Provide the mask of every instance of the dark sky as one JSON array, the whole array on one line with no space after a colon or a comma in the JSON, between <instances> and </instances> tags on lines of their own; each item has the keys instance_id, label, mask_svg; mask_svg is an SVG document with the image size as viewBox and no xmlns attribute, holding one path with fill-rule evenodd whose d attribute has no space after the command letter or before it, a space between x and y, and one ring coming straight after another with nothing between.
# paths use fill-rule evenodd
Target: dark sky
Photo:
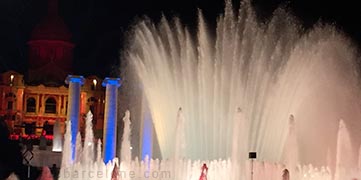
<instances>
[{"instance_id":1,"label":"dark sky","mask_svg":"<svg viewBox=\"0 0 361 180\"><path fill-rule=\"evenodd\" d=\"M223 12L224 4L224 0L130 0L126 1L122 0L60 0L59 11L73 35L72 40L76 46L74 50L74 60L75 74L85 75L95 74L101 77L115 75L111 73L117 72L119 65L119 54L121 51L126 34L134 20L145 15L149 16L155 20L159 20L162 13L169 17L176 15L180 17L182 22L195 28L197 8L201 8L207 20L210 24L214 24L219 13ZM26 73L28 51L26 43L29 38L32 29L41 19L47 13L47 0L0 0L0 72L11 69L15 70L22 73ZM252 2L260 15L267 18L278 5L286 3L290 10L308 27L320 19L326 22L333 23L346 32L353 39L359 44L361 44L361 6L357 6L355 1L308 0L254 0ZM239 1L233 0L233 1L238 10Z\"/></svg>"}]
</instances>

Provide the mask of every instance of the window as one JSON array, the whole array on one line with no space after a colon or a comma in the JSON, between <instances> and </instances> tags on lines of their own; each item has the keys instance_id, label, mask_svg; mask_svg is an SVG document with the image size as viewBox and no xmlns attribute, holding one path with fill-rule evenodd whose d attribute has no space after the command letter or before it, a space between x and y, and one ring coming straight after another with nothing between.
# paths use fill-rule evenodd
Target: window
<instances>
[{"instance_id":1,"label":"window","mask_svg":"<svg viewBox=\"0 0 361 180\"><path fill-rule=\"evenodd\" d=\"M36 108L36 102L35 98L28 98L26 104L26 111L29 112L35 112Z\"/></svg>"},{"instance_id":2,"label":"window","mask_svg":"<svg viewBox=\"0 0 361 180\"><path fill-rule=\"evenodd\" d=\"M90 105L89 108L89 109L94 116L95 110L95 106L94 105Z\"/></svg>"},{"instance_id":3,"label":"window","mask_svg":"<svg viewBox=\"0 0 361 180\"><path fill-rule=\"evenodd\" d=\"M7 108L8 110L12 110L13 108L13 101L8 101Z\"/></svg>"},{"instance_id":4,"label":"window","mask_svg":"<svg viewBox=\"0 0 361 180\"><path fill-rule=\"evenodd\" d=\"M92 97L88 98L87 102L88 100L88 103L92 104L97 102L97 99L95 97Z\"/></svg>"},{"instance_id":5,"label":"window","mask_svg":"<svg viewBox=\"0 0 361 180\"><path fill-rule=\"evenodd\" d=\"M93 115L95 112L95 104L97 103L97 99L95 97L91 97L86 101L88 101L89 107L89 109Z\"/></svg>"},{"instance_id":6,"label":"window","mask_svg":"<svg viewBox=\"0 0 361 180\"><path fill-rule=\"evenodd\" d=\"M65 108L65 114L67 114L68 106L68 101L66 101Z\"/></svg>"},{"instance_id":7,"label":"window","mask_svg":"<svg viewBox=\"0 0 361 180\"><path fill-rule=\"evenodd\" d=\"M89 109L90 111L93 115L93 117L92 122L94 126L96 125L97 121L97 115L95 114L96 112L96 108L97 98L93 97L90 97L88 100Z\"/></svg>"},{"instance_id":8,"label":"window","mask_svg":"<svg viewBox=\"0 0 361 180\"><path fill-rule=\"evenodd\" d=\"M45 113L50 113L55 114L56 112L56 100L53 98L48 98L45 103Z\"/></svg>"},{"instance_id":9,"label":"window","mask_svg":"<svg viewBox=\"0 0 361 180\"><path fill-rule=\"evenodd\" d=\"M7 98L16 98L16 95L14 93L10 92L11 93L8 93L4 96Z\"/></svg>"}]
</instances>

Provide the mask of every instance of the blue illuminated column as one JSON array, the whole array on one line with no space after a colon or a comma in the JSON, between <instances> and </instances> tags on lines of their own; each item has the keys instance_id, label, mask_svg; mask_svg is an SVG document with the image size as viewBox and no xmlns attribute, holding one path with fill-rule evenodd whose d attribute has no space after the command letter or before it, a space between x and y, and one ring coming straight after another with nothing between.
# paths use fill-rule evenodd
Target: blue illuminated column
<instances>
[{"instance_id":1,"label":"blue illuminated column","mask_svg":"<svg viewBox=\"0 0 361 180\"><path fill-rule=\"evenodd\" d=\"M104 153L103 151L104 157L104 162L107 163L115 158L116 140L117 134L116 136L117 120L117 111L118 89L120 86L120 78L105 78L102 84L102 86L106 87L105 108L104 128L103 135Z\"/></svg>"},{"instance_id":2,"label":"blue illuminated column","mask_svg":"<svg viewBox=\"0 0 361 180\"><path fill-rule=\"evenodd\" d=\"M152 145L153 143L153 128L152 119L148 106L148 104L145 99L144 94L143 96L142 109L143 113L142 132L142 145L141 143L142 149L142 158L143 160L146 156L151 157L153 157L152 151L153 147Z\"/></svg>"},{"instance_id":3,"label":"blue illuminated column","mask_svg":"<svg viewBox=\"0 0 361 180\"><path fill-rule=\"evenodd\" d=\"M71 123L71 150L72 160L74 161L75 157L76 137L77 137L79 120L80 112L80 97L81 85L84 84L84 78L81 76L68 75L68 76L65 81L66 84L69 84L68 95L68 101L67 118L68 122L70 119Z\"/></svg>"}]
</instances>

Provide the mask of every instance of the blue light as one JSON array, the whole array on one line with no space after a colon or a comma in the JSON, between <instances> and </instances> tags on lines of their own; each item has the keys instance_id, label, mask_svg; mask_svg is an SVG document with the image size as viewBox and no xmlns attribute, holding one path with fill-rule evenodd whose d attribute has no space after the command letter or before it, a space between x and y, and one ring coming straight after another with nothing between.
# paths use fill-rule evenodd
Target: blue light
<instances>
[{"instance_id":1,"label":"blue light","mask_svg":"<svg viewBox=\"0 0 361 180\"><path fill-rule=\"evenodd\" d=\"M110 109L109 112L105 127L106 127L106 132L105 136L108 136L102 138L105 140L104 155L104 162L107 163L113 159L115 155L115 143L116 131L115 133L116 126L115 128L116 122L116 118L114 115L114 110L117 108L108 108Z\"/></svg>"},{"instance_id":2,"label":"blue light","mask_svg":"<svg viewBox=\"0 0 361 180\"><path fill-rule=\"evenodd\" d=\"M71 132L72 136L71 143L72 155L71 153L72 157L72 161L74 162L75 161L76 151L76 139L78 131L78 124L76 120L78 117L73 115L71 118L72 123L71 124Z\"/></svg>"},{"instance_id":3,"label":"blue light","mask_svg":"<svg viewBox=\"0 0 361 180\"><path fill-rule=\"evenodd\" d=\"M104 146L104 163L107 163L115 158L116 137L117 119L117 93L118 93L117 89L120 85L119 80L117 81L110 81L104 80L103 84L109 82L118 82L118 84L108 84L106 87L106 92L105 113L104 126L105 128L103 136Z\"/></svg>"},{"instance_id":4,"label":"blue light","mask_svg":"<svg viewBox=\"0 0 361 180\"><path fill-rule=\"evenodd\" d=\"M152 155L152 129L153 129L151 116L149 112L146 112L144 115L143 131L142 144L142 159L143 159L148 155L150 158Z\"/></svg>"},{"instance_id":5,"label":"blue light","mask_svg":"<svg viewBox=\"0 0 361 180\"><path fill-rule=\"evenodd\" d=\"M71 146L72 152L71 156L73 161L75 160L75 156L76 152L75 153L76 143L76 139L78 131L79 114L80 106L80 97L81 85L84 84L84 80L83 76L68 75L65 81L69 86L69 95L68 108L69 106L67 118L71 121L71 137L72 135Z\"/></svg>"},{"instance_id":6,"label":"blue light","mask_svg":"<svg viewBox=\"0 0 361 180\"><path fill-rule=\"evenodd\" d=\"M102 86L105 87L107 86L105 85L114 85L118 87L121 85L121 79L119 78L107 78L109 77L105 78L103 82L102 81Z\"/></svg>"},{"instance_id":7,"label":"blue light","mask_svg":"<svg viewBox=\"0 0 361 180\"><path fill-rule=\"evenodd\" d=\"M84 84L84 78L83 76L69 75L68 75L65 81L66 84L69 84L70 82L75 83L80 83L81 85Z\"/></svg>"}]
</instances>

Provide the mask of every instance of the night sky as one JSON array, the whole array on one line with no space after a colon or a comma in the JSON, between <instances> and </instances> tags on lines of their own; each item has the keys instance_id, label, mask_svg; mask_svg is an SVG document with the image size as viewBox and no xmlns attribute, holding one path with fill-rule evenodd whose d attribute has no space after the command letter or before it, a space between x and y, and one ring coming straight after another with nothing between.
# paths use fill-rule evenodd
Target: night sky
<instances>
[{"instance_id":1,"label":"night sky","mask_svg":"<svg viewBox=\"0 0 361 180\"><path fill-rule=\"evenodd\" d=\"M162 14L169 18L175 16L179 16L183 23L195 29L196 25L196 20L197 8L202 9L207 22L213 27L217 16L223 11L224 5L224 0L125 0L59 0L59 9L60 13L72 34L72 41L76 46L74 50L74 69L76 74L87 76L93 74L103 77L116 75L121 60L120 54L124 48L124 42L132 24L138 19L146 15L155 21L159 20ZM47 12L47 0L0 0L0 72L12 69L21 73L26 73L28 56L27 42L33 28ZM361 44L361 6L357 6L355 2L322 0L291 0L287 1L281 0L254 0L252 2L261 18L265 18L269 17L273 10L281 4L285 5L290 9L293 14L299 18L306 28L311 27L316 22L320 20L334 24L340 29L344 31L359 45ZM233 0L236 10L238 10L239 0Z\"/></svg>"}]
</instances>

